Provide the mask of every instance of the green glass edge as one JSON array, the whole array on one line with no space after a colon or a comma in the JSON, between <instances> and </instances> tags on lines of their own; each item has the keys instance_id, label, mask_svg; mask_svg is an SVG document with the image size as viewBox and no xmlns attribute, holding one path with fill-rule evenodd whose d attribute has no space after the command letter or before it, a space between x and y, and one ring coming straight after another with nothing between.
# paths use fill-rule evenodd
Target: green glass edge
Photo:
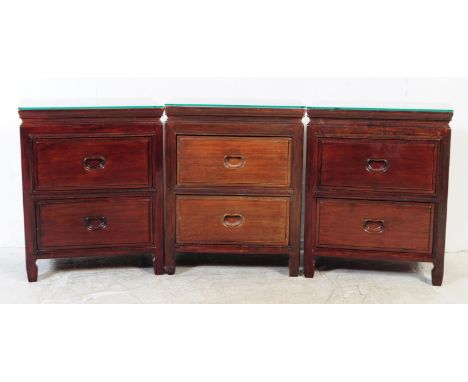
<instances>
[{"instance_id":1,"label":"green glass edge","mask_svg":"<svg viewBox=\"0 0 468 382\"><path fill-rule=\"evenodd\" d=\"M157 105L151 106L82 106L72 107L74 106L66 107L18 107L18 110L72 110L95 109L161 109L166 106L181 107L210 107L214 108L218 107L231 108L252 108L287 109L327 110L346 110L369 111L391 111L414 112L427 112L442 113L453 112L453 109L423 109L401 108L377 108L355 107L326 107L304 106L299 106L259 105L238 105L216 104L167 104L164 106Z\"/></svg>"},{"instance_id":2,"label":"green glass edge","mask_svg":"<svg viewBox=\"0 0 468 382\"><path fill-rule=\"evenodd\" d=\"M287 105L289 106L269 105L245 105L211 104L165 104L165 106L174 107L201 107L224 108L256 108L279 109L300 109L305 110L307 106L293 106Z\"/></svg>"},{"instance_id":3,"label":"green glass edge","mask_svg":"<svg viewBox=\"0 0 468 382\"><path fill-rule=\"evenodd\" d=\"M80 110L101 109L163 109L165 106L85 106L75 107L71 106L69 107L18 107L18 110L22 111L31 110Z\"/></svg>"},{"instance_id":4,"label":"green glass edge","mask_svg":"<svg viewBox=\"0 0 468 382\"><path fill-rule=\"evenodd\" d=\"M376 108L354 107L314 107L308 106L306 110L341 110L372 111L391 111L414 112L425 112L442 113L453 112L453 109L422 109L400 108Z\"/></svg>"}]
</instances>

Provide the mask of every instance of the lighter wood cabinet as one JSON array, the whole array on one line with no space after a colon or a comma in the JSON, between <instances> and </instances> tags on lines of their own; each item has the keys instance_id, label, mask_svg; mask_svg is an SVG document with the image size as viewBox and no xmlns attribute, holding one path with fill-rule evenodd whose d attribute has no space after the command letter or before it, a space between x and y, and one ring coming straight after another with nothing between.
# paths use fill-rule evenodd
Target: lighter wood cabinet
<instances>
[{"instance_id":1,"label":"lighter wood cabinet","mask_svg":"<svg viewBox=\"0 0 468 382\"><path fill-rule=\"evenodd\" d=\"M229 253L245 256L252 254L283 254L289 256L289 275L297 276L299 272L300 254L300 228L303 145L303 108L245 108L223 107L167 106L166 141L166 244L165 271L171 274L175 272L177 252L222 254Z\"/></svg>"}]
</instances>

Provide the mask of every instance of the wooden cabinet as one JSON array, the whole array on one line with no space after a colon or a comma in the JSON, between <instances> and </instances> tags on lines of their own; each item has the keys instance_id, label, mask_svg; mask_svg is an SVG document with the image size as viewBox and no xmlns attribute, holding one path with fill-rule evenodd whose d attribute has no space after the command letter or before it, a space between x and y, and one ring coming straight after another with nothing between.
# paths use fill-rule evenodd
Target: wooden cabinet
<instances>
[{"instance_id":1,"label":"wooden cabinet","mask_svg":"<svg viewBox=\"0 0 468 382\"><path fill-rule=\"evenodd\" d=\"M300 260L301 198L303 161L304 107L284 107L193 105L166 105L167 121L163 140L162 107L20 109L22 162L27 274L30 281L37 281L37 259L151 253L154 257L154 272L158 274L176 272L176 253L268 254L289 256L289 275L298 276ZM313 277L317 257L367 258L433 262L432 282L441 286L443 275L450 139L451 110L409 110L309 108L306 179L304 272L306 277Z\"/></svg>"},{"instance_id":2,"label":"wooden cabinet","mask_svg":"<svg viewBox=\"0 0 468 382\"><path fill-rule=\"evenodd\" d=\"M306 182L306 201L304 270L306 277L313 277L316 257L341 257L371 259L388 259L433 262L434 266L432 273L433 285L441 285L443 276L450 140L450 130L449 125L452 115L451 111L421 111L330 109L308 109L310 121L308 132Z\"/></svg>"},{"instance_id":3,"label":"wooden cabinet","mask_svg":"<svg viewBox=\"0 0 468 382\"><path fill-rule=\"evenodd\" d=\"M305 108L278 108L202 107L181 105L166 107L167 120L166 127L166 244L165 271L170 274L174 273L176 265L175 256L177 252L231 253L243 256L252 253L289 255L289 274L296 277L299 271L302 161L303 155L303 125L301 121Z\"/></svg>"},{"instance_id":4,"label":"wooden cabinet","mask_svg":"<svg viewBox=\"0 0 468 382\"><path fill-rule=\"evenodd\" d=\"M161 119L163 107L144 107L139 108L31 109L20 109L23 182L23 192L26 240L26 267L29 281L36 281L38 272L36 261L41 259L69 257L102 256L151 253L154 257L154 272L162 275L164 262L163 227L163 135Z\"/></svg>"}]
</instances>

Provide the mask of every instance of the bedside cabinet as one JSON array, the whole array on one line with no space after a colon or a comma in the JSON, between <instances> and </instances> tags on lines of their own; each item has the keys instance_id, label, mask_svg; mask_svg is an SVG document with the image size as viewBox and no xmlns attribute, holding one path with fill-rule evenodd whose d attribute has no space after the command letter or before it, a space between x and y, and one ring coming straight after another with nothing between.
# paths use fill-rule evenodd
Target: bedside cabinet
<instances>
[{"instance_id":1,"label":"bedside cabinet","mask_svg":"<svg viewBox=\"0 0 468 382\"><path fill-rule=\"evenodd\" d=\"M166 236L165 271L171 275L175 272L177 252L194 253L238 254L242 256L249 254L289 254L289 276L298 276L300 257L300 228L303 139L303 125L301 121L305 110L299 107L239 107L196 105L166 105L167 120L166 125Z\"/></svg>"},{"instance_id":2,"label":"bedside cabinet","mask_svg":"<svg viewBox=\"0 0 468 382\"><path fill-rule=\"evenodd\" d=\"M305 238L304 272L306 277L313 277L316 257L335 257L365 259L421 261L433 263L432 278L433 285L441 285L443 277L450 144L450 123L452 116L451 110L401 110L309 108L308 113L310 119L307 149Z\"/></svg>"},{"instance_id":3,"label":"bedside cabinet","mask_svg":"<svg viewBox=\"0 0 468 382\"><path fill-rule=\"evenodd\" d=\"M116 108L20 108L19 113L22 120L21 138L26 255L26 268L29 281L37 281L38 271L36 261L42 259L152 253L155 274L163 274L163 138L161 121L162 107Z\"/></svg>"}]
</instances>

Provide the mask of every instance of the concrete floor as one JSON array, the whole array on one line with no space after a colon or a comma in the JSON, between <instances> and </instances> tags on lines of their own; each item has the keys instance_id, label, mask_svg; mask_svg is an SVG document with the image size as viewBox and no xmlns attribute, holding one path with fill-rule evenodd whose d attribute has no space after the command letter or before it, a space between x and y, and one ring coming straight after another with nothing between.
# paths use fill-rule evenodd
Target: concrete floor
<instances>
[{"instance_id":1,"label":"concrete floor","mask_svg":"<svg viewBox=\"0 0 468 382\"><path fill-rule=\"evenodd\" d=\"M207 255L179 255L176 275L154 276L150 256L89 259L39 260L39 282L27 283L24 261L23 248L1 248L0 253L0 303L7 303L468 303L468 252L447 253L446 259L444 283L442 287L433 287L429 281L432 264L395 262L391 263L335 260L323 259L314 279L288 277L287 259L269 256L245 257L231 256L227 258Z\"/></svg>"}]
</instances>

